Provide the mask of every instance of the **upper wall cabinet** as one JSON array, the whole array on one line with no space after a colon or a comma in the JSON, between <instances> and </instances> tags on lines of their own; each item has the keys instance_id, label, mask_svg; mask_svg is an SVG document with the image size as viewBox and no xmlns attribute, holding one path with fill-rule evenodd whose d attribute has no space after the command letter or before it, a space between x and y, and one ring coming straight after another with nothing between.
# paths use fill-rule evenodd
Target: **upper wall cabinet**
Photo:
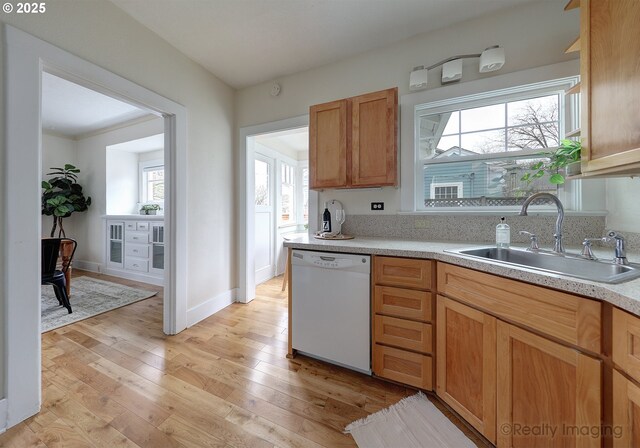
<instances>
[{"instance_id":1,"label":"upper wall cabinet","mask_svg":"<svg viewBox=\"0 0 640 448\"><path fill-rule=\"evenodd\" d=\"M581 132L583 147L583 162L582 171L585 175L614 174L640 174L640 65L640 0L580 0L581 26L580 47L581 59L581 83L582 105Z\"/></svg>"},{"instance_id":2,"label":"upper wall cabinet","mask_svg":"<svg viewBox=\"0 0 640 448\"><path fill-rule=\"evenodd\" d=\"M396 88L395 88L322 104L310 107L310 189L397 186L397 154L398 92Z\"/></svg>"}]
</instances>

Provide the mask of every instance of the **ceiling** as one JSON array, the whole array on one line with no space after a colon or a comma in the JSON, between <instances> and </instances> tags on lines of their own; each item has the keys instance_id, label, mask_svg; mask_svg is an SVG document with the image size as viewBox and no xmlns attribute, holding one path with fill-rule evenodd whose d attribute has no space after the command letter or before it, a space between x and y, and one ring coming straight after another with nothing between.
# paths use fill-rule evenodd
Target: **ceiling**
<instances>
[{"instance_id":1,"label":"ceiling","mask_svg":"<svg viewBox=\"0 0 640 448\"><path fill-rule=\"evenodd\" d=\"M320 66L343 59L417 35L507 7L529 2L533 0L179 0L156 0L152 2L136 0L110 0L117 6L234 88L241 88Z\"/></svg>"},{"instance_id":2,"label":"ceiling","mask_svg":"<svg viewBox=\"0 0 640 448\"><path fill-rule=\"evenodd\" d=\"M115 150L134 153L140 153L164 149L164 133L129 141L113 145L107 146L107 150Z\"/></svg>"},{"instance_id":3,"label":"ceiling","mask_svg":"<svg viewBox=\"0 0 640 448\"><path fill-rule=\"evenodd\" d=\"M42 80L42 129L51 132L73 138L146 116L150 116L149 112L51 74L43 71Z\"/></svg>"},{"instance_id":4,"label":"ceiling","mask_svg":"<svg viewBox=\"0 0 640 448\"><path fill-rule=\"evenodd\" d=\"M308 127L293 129L269 133L256 136L255 140L267 147L275 150L278 152L287 154L292 152L296 152L298 160L306 160L309 146L309 140Z\"/></svg>"}]
</instances>

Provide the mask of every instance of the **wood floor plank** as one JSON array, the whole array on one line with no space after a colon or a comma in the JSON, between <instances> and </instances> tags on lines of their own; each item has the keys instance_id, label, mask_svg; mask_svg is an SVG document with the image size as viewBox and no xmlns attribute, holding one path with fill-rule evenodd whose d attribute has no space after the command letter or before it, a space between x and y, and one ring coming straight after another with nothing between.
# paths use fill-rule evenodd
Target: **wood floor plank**
<instances>
[{"instance_id":1,"label":"wood floor plank","mask_svg":"<svg viewBox=\"0 0 640 448\"><path fill-rule=\"evenodd\" d=\"M72 448L79 447L273 448L278 447L327 448L356 446L351 436L342 433L346 425L394 403L416 391L304 356L287 359L287 296L281 289L281 277L258 286L255 299L250 304L234 304L175 336L162 334L163 296L159 287L74 269L74 275L83 275L158 292L157 296L42 334L42 357L43 405L40 413L0 435L0 447Z\"/></svg>"}]
</instances>

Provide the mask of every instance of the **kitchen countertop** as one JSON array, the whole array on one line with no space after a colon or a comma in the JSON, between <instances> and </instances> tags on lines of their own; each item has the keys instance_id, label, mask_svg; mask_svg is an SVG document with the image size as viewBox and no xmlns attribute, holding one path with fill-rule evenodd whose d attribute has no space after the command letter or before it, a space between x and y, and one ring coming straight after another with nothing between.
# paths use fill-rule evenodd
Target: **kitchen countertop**
<instances>
[{"instance_id":1,"label":"kitchen countertop","mask_svg":"<svg viewBox=\"0 0 640 448\"><path fill-rule=\"evenodd\" d=\"M432 259L530 283L605 301L640 316L640 278L619 284L608 284L548 273L522 267L510 266L497 262L470 257L459 254L444 252L445 249L450 250L473 247L486 247L492 245L487 243L472 244L468 243L440 242L377 238L355 238L351 240L320 240L307 235L296 239L284 242L285 247L308 250L334 252ZM595 255L602 259L613 257L613 247L599 247L594 249ZM640 262L640 254L626 253L630 262ZM579 248L567 248L567 252L580 253ZM515 245L511 247L525 247Z\"/></svg>"}]
</instances>

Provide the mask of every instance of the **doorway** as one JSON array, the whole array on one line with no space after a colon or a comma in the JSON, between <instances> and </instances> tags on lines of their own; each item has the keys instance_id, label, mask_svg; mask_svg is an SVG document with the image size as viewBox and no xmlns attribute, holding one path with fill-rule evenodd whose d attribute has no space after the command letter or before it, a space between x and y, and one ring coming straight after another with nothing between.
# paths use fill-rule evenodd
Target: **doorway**
<instances>
[{"instance_id":1,"label":"doorway","mask_svg":"<svg viewBox=\"0 0 640 448\"><path fill-rule=\"evenodd\" d=\"M41 402L40 286L40 238L42 225L40 211L42 153L41 148L41 94L40 87L44 71L51 73L145 109L163 118L165 141L165 167L173 183L167 187L168 199L165 216L169 245L166 257L168 278L165 282L164 333L174 334L186 328L186 188L186 113L185 107L15 28L5 24L5 89L6 97L5 132L6 152L4 206L13 212L4 217L5 248L3 262L5 309L5 340L3 357L4 389L7 422L0 421L0 429L14 425L37 412Z\"/></svg>"},{"instance_id":2,"label":"doorway","mask_svg":"<svg viewBox=\"0 0 640 448\"><path fill-rule=\"evenodd\" d=\"M308 167L308 126L265 133L249 137L249 145L254 149L254 212L255 284L260 284L283 273L285 269L286 255L283 246L284 237L307 233L309 212Z\"/></svg>"}]
</instances>

